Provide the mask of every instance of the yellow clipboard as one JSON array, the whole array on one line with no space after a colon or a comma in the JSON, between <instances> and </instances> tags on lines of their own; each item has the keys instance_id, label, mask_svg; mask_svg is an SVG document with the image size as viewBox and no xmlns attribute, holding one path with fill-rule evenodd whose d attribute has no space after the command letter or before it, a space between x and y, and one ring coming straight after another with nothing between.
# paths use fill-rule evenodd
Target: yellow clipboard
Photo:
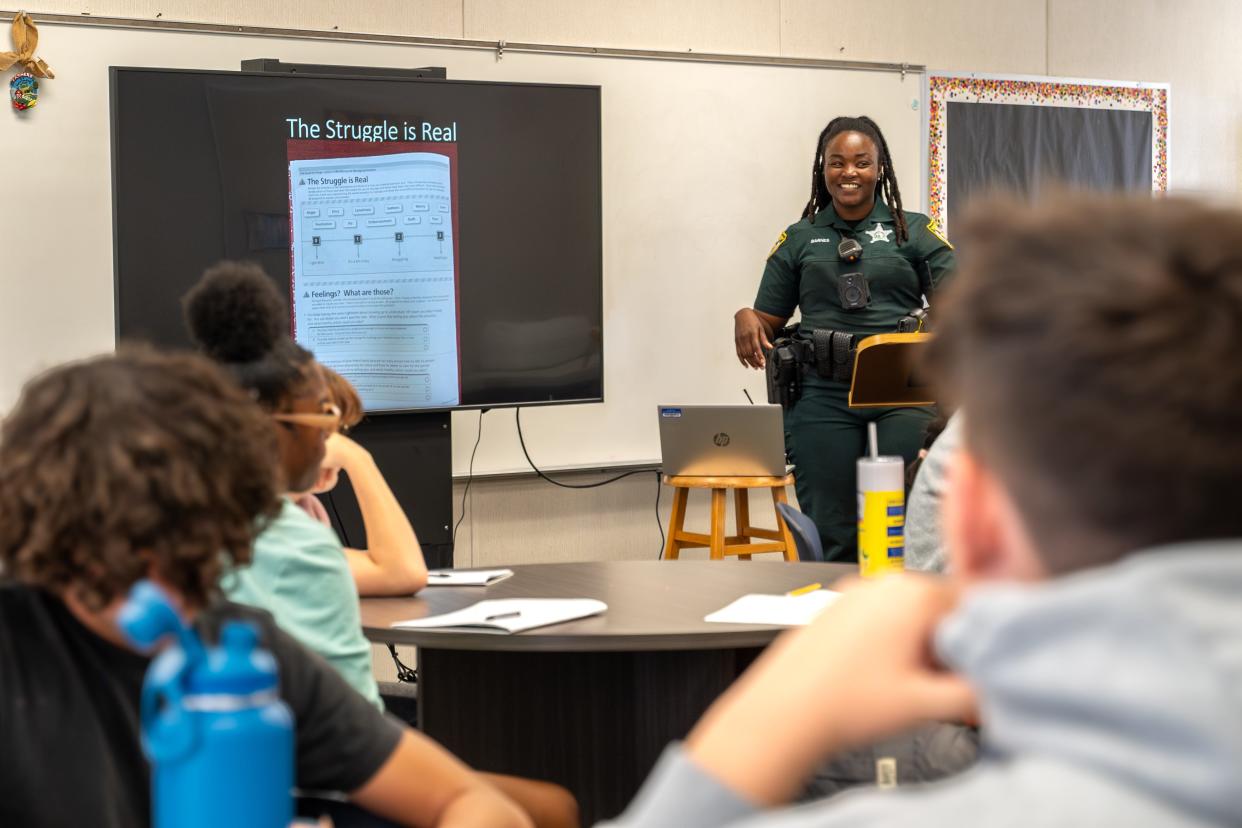
<instances>
[{"instance_id":1,"label":"yellow clipboard","mask_svg":"<svg viewBox=\"0 0 1242 828\"><path fill-rule=\"evenodd\" d=\"M918 406L930 406L936 403L933 391L924 381L918 370L918 362L926 345L933 337L927 333L893 333L874 335L863 339L857 346L848 401L849 407Z\"/></svg>"}]
</instances>

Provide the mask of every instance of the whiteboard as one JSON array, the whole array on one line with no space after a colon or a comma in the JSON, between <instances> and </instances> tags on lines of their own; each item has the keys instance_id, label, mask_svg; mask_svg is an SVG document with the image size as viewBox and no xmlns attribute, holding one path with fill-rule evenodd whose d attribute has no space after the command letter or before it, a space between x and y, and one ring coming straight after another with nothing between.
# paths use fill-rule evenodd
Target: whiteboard
<instances>
[{"instance_id":1,"label":"whiteboard","mask_svg":"<svg viewBox=\"0 0 1242 828\"><path fill-rule=\"evenodd\" d=\"M241 59L271 56L289 62L385 66L444 66L455 79L592 84L602 87L604 399L600 404L528 408L521 418L527 446L536 463L549 469L607 467L659 460L656 408L658 404L737 403L765 398L762 374L740 366L732 347L732 313L752 302L767 253L781 230L797 219L808 196L814 139L831 116L866 114L877 120L887 136L908 209L921 211L920 122L923 95L918 75L836 69L508 52L499 60L494 51L145 30L90 28L42 23L40 50L58 76L43 83L40 105L23 116L10 112L0 125L5 155L8 241L0 277L0 410L10 407L26 377L51 364L109 350L114 346L108 67L112 65L238 70ZM487 413L474 474L527 471L510 409ZM473 411L453 414L454 473L466 472L480 414Z\"/></svg>"}]
</instances>

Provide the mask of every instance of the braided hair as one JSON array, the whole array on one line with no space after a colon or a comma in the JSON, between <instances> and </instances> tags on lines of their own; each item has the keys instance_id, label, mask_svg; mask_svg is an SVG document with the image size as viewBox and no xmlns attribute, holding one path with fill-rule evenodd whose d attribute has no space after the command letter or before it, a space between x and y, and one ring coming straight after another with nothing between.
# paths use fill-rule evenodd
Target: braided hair
<instances>
[{"instance_id":1,"label":"braided hair","mask_svg":"<svg viewBox=\"0 0 1242 828\"><path fill-rule=\"evenodd\" d=\"M838 117L830 121L819 136L812 170L811 193L801 218L813 220L818 212L830 204L831 199L824 177L824 155L827 144L835 137L846 132L857 132L869 138L876 145L879 156L878 161L880 168L876 193L891 209L896 227L896 243L901 244L907 241L909 236L897 180L886 141L878 125L871 119L865 116L853 117Z\"/></svg>"}]
</instances>

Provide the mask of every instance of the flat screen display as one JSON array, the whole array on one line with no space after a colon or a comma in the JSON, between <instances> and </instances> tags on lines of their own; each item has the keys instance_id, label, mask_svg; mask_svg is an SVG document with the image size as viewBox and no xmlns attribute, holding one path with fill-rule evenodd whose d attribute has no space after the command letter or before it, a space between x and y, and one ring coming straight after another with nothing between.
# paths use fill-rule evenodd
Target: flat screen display
<instances>
[{"instance_id":1,"label":"flat screen display","mask_svg":"<svg viewBox=\"0 0 1242 828\"><path fill-rule=\"evenodd\" d=\"M603 390L600 150L600 92L598 87L405 79L113 68L111 82L117 339L140 339L166 346L188 346L179 300L209 265L226 258L258 262L289 296L291 332L297 341L353 382L370 412L599 401Z\"/></svg>"}]
</instances>

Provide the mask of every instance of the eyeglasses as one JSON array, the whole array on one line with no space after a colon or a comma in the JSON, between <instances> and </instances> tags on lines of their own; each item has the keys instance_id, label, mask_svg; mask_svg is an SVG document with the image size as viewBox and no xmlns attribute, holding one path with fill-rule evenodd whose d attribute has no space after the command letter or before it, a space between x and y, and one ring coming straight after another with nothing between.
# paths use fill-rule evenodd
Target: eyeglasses
<instances>
[{"instance_id":1,"label":"eyeglasses","mask_svg":"<svg viewBox=\"0 0 1242 828\"><path fill-rule=\"evenodd\" d=\"M326 432L334 432L338 430L341 420L341 412L338 406L332 404L324 405L324 413L274 413L270 416L276 421L318 428Z\"/></svg>"}]
</instances>

